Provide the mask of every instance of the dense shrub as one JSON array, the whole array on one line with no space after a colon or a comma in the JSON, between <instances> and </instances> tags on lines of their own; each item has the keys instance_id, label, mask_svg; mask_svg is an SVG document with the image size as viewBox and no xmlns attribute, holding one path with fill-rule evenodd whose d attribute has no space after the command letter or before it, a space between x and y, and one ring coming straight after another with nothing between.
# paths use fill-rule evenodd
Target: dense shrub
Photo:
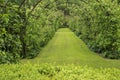
<instances>
[{"instance_id":1,"label":"dense shrub","mask_svg":"<svg viewBox=\"0 0 120 80\"><path fill-rule=\"evenodd\" d=\"M120 70L115 68L101 68L97 69L85 66L79 66L71 65L57 66L53 66L49 64L45 64L41 65L26 63L27 64L10 64L0 65L0 80L119 80L120 77L119 72L120 74Z\"/></svg>"},{"instance_id":2,"label":"dense shrub","mask_svg":"<svg viewBox=\"0 0 120 80\"><path fill-rule=\"evenodd\" d=\"M40 51L42 46L43 48L54 35L55 32L58 28L60 23L59 22L61 14L62 13L58 11L55 5L55 2L54 4L50 4L53 1L45 1L35 0L37 1L30 0L28 1L12 0L4 1L6 0L1 0L0 3L0 41L0 54L1 56L0 63L7 62L15 62L11 59L15 59L16 62L19 58L17 60L17 57L24 58L28 58L26 57L32 58L36 56ZM50 5L48 6L47 6L49 2ZM52 8L48 8L51 6L52 6ZM55 15L58 14L59 12L59 15Z\"/></svg>"},{"instance_id":3,"label":"dense shrub","mask_svg":"<svg viewBox=\"0 0 120 80\"><path fill-rule=\"evenodd\" d=\"M120 35L119 29L120 31L120 11L119 13L120 7L117 1L117 0L112 1L110 0L102 0L96 1L92 0L94 1L87 1L85 2L87 3L83 2L80 3L85 5L79 5L80 9L78 9L78 6L75 7L73 11L75 12L77 9L77 14L79 17L79 19L77 21L76 19L71 21L70 26L70 27L76 34L78 36L82 39L83 39L90 49L98 53L102 53L100 54L107 58L116 59L120 58ZM75 14L74 18L76 16ZM78 11L79 10L79 13Z\"/></svg>"},{"instance_id":4,"label":"dense shrub","mask_svg":"<svg viewBox=\"0 0 120 80\"><path fill-rule=\"evenodd\" d=\"M0 64L9 63L18 63L20 58L21 57L17 54L12 54L1 51L0 52Z\"/></svg>"}]
</instances>

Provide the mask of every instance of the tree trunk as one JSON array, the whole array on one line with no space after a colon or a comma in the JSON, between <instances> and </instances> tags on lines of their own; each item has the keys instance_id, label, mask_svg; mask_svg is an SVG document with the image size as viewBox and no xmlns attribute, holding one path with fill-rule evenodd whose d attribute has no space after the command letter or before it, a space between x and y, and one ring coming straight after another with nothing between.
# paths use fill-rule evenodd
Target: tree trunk
<instances>
[{"instance_id":1,"label":"tree trunk","mask_svg":"<svg viewBox=\"0 0 120 80\"><path fill-rule=\"evenodd\" d=\"M26 39L26 34L27 22L27 20L28 22L27 17L25 13L27 12L23 12L20 16L23 21L23 23L21 24L23 24L20 29L20 39L22 47L21 54L19 55L23 58L26 58L27 54L26 53L27 45L26 47L26 42L25 37Z\"/></svg>"}]
</instances>

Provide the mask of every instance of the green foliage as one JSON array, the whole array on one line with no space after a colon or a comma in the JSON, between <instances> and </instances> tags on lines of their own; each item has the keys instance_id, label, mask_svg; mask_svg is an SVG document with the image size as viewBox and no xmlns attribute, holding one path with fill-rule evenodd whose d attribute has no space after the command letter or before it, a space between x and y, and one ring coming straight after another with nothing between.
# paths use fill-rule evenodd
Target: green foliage
<instances>
[{"instance_id":1,"label":"green foliage","mask_svg":"<svg viewBox=\"0 0 120 80\"><path fill-rule=\"evenodd\" d=\"M120 70L115 68L105 68L95 69L90 67L84 66L67 65L61 66L53 66L49 64L40 65L36 64L32 65L34 64L26 63L28 64L10 64L0 65L0 79L3 80L9 79L10 80L19 80L17 79L22 80L92 80L90 79L95 80L93 79L98 80L119 80L120 76L120 74L119 76Z\"/></svg>"},{"instance_id":2,"label":"green foliage","mask_svg":"<svg viewBox=\"0 0 120 80\"><path fill-rule=\"evenodd\" d=\"M2 51L0 51L0 64L9 63L15 63L19 62L20 57L19 56L18 54L13 54L15 55L8 53L6 53Z\"/></svg>"},{"instance_id":3,"label":"green foliage","mask_svg":"<svg viewBox=\"0 0 120 80\"><path fill-rule=\"evenodd\" d=\"M16 12L17 10L15 9L19 6L15 5L12 4L14 3L9 3L9 1L7 5L5 8L1 8L0 15L0 52L1 56L0 63L5 63L5 62L9 63L10 61L10 63L14 62L16 63L18 61L21 48L21 44L19 38L19 34L18 36L19 32L19 23L20 25L19 21L19 17L17 13Z\"/></svg>"},{"instance_id":4,"label":"green foliage","mask_svg":"<svg viewBox=\"0 0 120 80\"><path fill-rule=\"evenodd\" d=\"M114 60L102 58L102 57L90 50L89 49L83 41L77 37L76 36L69 28L60 28L56 33L53 38L47 45L47 46L44 47L39 55L34 59L26 59L22 60L21 59L22 63L27 63L25 62L29 61L34 64L37 64L52 63L50 64L55 63L56 65L61 64L59 65L70 64L80 65L82 66L86 65L92 67L98 68L102 67L107 68L120 68L120 60Z\"/></svg>"},{"instance_id":5,"label":"green foliage","mask_svg":"<svg viewBox=\"0 0 120 80\"><path fill-rule=\"evenodd\" d=\"M75 7L72 12L72 13L75 18L76 14L79 16L78 20L75 19L70 22L69 25L71 25L70 27L77 35L78 36L83 39L90 49L98 53L102 53L100 54L107 58L116 59L120 58L120 49L119 51L120 45L119 43L120 39L119 33L120 27L120 13L119 11L120 7L117 1L117 0L112 1L108 0L102 0L98 1L93 1L88 3L82 2L81 3L85 5L81 5L80 3L79 7L81 7L79 10L77 5ZM78 12L79 13L74 13L77 12ZM77 8L77 11L76 10Z\"/></svg>"},{"instance_id":6,"label":"green foliage","mask_svg":"<svg viewBox=\"0 0 120 80\"><path fill-rule=\"evenodd\" d=\"M29 58L33 58L37 56L37 55L41 50L41 48L45 46L48 42L54 35L55 31L60 27L70 27L77 35L78 36L84 40L91 50L100 53L105 57L109 58L116 59L120 58L120 26L120 15L119 17L120 11L119 13L120 8L119 4L119 0L79 0L81 1L68 0L64 1L64 0L59 1L53 0L21 0L1 0L0 3L0 51L6 55L12 59L16 59L16 57L24 58L28 57Z\"/></svg>"},{"instance_id":7,"label":"green foliage","mask_svg":"<svg viewBox=\"0 0 120 80\"><path fill-rule=\"evenodd\" d=\"M58 11L54 11L50 12L52 11L47 9L45 11L44 9L42 13L41 13L39 12L43 9L41 8L37 8L38 15L40 13L41 15L41 17L37 19L33 19L34 17L35 16L30 17L29 20L29 24L27 28L27 35L26 37L27 47L28 45L27 50L27 54L29 58L34 58L32 57L38 56L36 55L40 52L41 48L45 46L48 42L54 35L54 34L58 28L59 26L59 24L57 20L58 17L62 15L54 15L57 13L62 14ZM48 15L50 16L45 16ZM52 18L53 17L55 18Z\"/></svg>"},{"instance_id":8,"label":"green foliage","mask_svg":"<svg viewBox=\"0 0 120 80\"><path fill-rule=\"evenodd\" d=\"M7 0L2 0L0 3L0 40L0 46L1 56L4 56L2 57L8 61L7 58L16 59L16 62L19 58L17 60L16 57L25 58L27 57L32 58L36 56L40 51L42 46L43 48L53 36L55 32L58 28L60 23L59 22L60 19L57 19L62 15L56 15L57 12L61 14L57 9L55 5L55 2L54 4L50 4L51 2L53 3L53 1L49 1L29 0L24 2L24 0L23 1L17 0L13 0L5 1ZM3 54L4 52L5 56L7 55L6 59ZM5 60L0 60L0 62L4 61ZM49 7L52 6L51 8ZM11 60L10 62L12 62ZM49 6L48 4L49 3ZM53 17L55 18L52 18Z\"/></svg>"}]
</instances>

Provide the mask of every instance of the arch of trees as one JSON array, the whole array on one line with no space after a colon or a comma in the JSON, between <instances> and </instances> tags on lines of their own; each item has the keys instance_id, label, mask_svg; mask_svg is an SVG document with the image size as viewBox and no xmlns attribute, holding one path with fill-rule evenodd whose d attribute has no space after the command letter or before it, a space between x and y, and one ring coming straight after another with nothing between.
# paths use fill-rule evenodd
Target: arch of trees
<instances>
[{"instance_id":1,"label":"arch of trees","mask_svg":"<svg viewBox=\"0 0 120 80\"><path fill-rule=\"evenodd\" d=\"M75 8L71 10L75 11L73 13L75 18L74 19L76 20L69 20L70 27L76 34L78 36L87 44L90 49L96 52L101 54L102 56L113 59L117 59L120 58L120 8L119 1L117 0L91 0L84 2L79 2L80 4L79 6L73 7Z\"/></svg>"},{"instance_id":2,"label":"arch of trees","mask_svg":"<svg viewBox=\"0 0 120 80\"><path fill-rule=\"evenodd\" d=\"M110 58L120 58L120 9L119 0L0 0L0 63L12 62L16 62L21 58L25 58L27 57L32 58L36 56L44 45L46 45L48 41L52 38L56 30L60 27L68 27L73 31L77 34L76 35L83 39L90 49L94 51L99 53L105 57Z\"/></svg>"},{"instance_id":3,"label":"arch of trees","mask_svg":"<svg viewBox=\"0 0 120 80\"><path fill-rule=\"evenodd\" d=\"M51 0L52 1L48 0L1 0L0 3L0 41L0 61L1 63L12 62L16 62L20 59L18 58L25 58L27 57L32 58L36 56L44 45L46 45L49 40L51 39L55 32L61 24L62 16L63 15L62 12L57 10L55 2Z\"/></svg>"}]
</instances>

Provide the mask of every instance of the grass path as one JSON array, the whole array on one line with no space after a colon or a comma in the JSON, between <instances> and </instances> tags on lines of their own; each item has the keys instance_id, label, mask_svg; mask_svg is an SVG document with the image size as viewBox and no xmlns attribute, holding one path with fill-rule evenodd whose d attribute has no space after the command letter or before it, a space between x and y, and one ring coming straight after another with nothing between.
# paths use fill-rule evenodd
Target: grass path
<instances>
[{"instance_id":1,"label":"grass path","mask_svg":"<svg viewBox=\"0 0 120 80\"><path fill-rule=\"evenodd\" d=\"M35 59L27 60L23 60L24 62L26 61L30 61L32 63L36 63L40 64L45 63L58 64L60 65L67 64L84 65L86 65L97 68L100 67L109 68L113 67L120 68L120 60L115 60L105 59L101 57L95 53L89 50L83 41L80 39L72 32L67 28L62 28L58 30L53 38L48 44L48 45L44 47L46 48L43 48L39 55Z\"/></svg>"}]
</instances>

